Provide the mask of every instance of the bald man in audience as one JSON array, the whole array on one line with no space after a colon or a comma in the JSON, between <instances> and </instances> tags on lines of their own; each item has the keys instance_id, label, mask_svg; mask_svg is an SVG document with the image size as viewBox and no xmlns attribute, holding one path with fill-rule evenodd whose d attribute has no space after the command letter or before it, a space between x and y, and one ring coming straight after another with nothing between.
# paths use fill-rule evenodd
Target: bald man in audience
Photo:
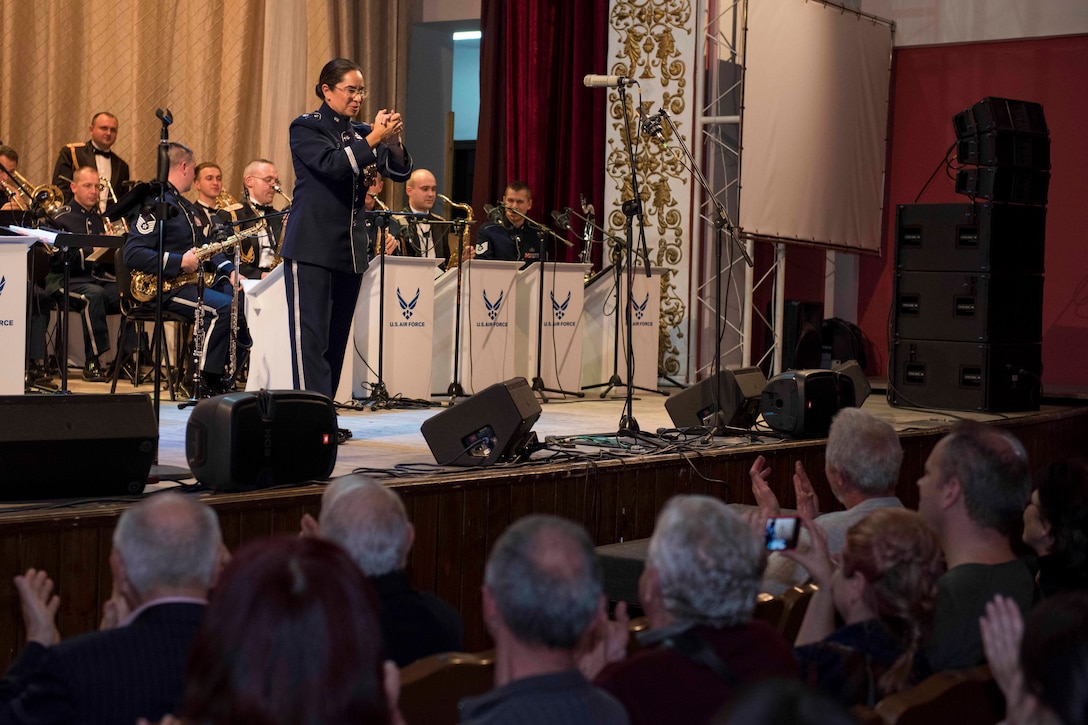
<instances>
[{"instance_id":1,"label":"bald man in audience","mask_svg":"<svg viewBox=\"0 0 1088 725\"><path fill-rule=\"evenodd\" d=\"M5 676L0 691L0 723L135 723L138 717L157 722L167 713L176 712L181 700L184 669L188 651L206 608L207 595L223 562L222 538L215 513L192 496L160 492L140 501L122 514L115 529L110 559L114 593L103 618L103 630L61 640L54 621L59 602L46 572L32 569L15 579L27 632L27 645Z\"/></svg>"},{"instance_id":2,"label":"bald man in audience","mask_svg":"<svg viewBox=\"0 0 1088 725\"><path fill-rule=\"evenodd\" d=\"M414 528L408 520L403 503L397 494L380 483L362 476L353 475L338 479L328 486L323 495L319 522L307 515L302 520L303 533L327 539L344 548L374 586L378 595L381 625L387 656L402 667L429 654L462 650L462 623L460 615L453 607L432 594L417 591L412 586L405 571L408 555L415 538Z\"/></svg>"},{"instance_id":3,"label":"bald man in audience","mask_svg":"<svg viewBox=\"0 0 1088 725\"><path fill-rule=\"evenodd\" d=\"M891 425L858 408L844 408L836 415L831 426L825 453L824 471L833 494L845 510L819 514L819 501L801 462L795 462L793 480L798 512L814 519L827 535L829 553L836 554L842 550L848 529L876 509L888 507L902 508L903 504L895 494L903 453L898 437ZM771 552L764 577L762 590L778 596L791 587L806 582L809 576L802 566L776 552ZM780 516L779 502L768 484L771 472L763 456L758 456L750 470L752 489L763 518ZM808 546L808 533L803 529L799 546Z\"/></svg>"},{"instance_id":4,"label":"bald man in audience","mask_svg":"<svg viewBox=\"0 0 1088 725\"><path fill-rule=\"evenodd\" d=\"M948 569L939 581L933 634L923 653L932 672L972 667L985 663L979 624L987 603L998 593L1016 602L1026 617L1036 598L1034 576L1026 564L1015 556L1010 542L1030 495L1031 483L1027 453L1019 440L1006 431L970 421L959 425L938 442L926 461L923 476L918 480L920 512L938 534Z\"/></svg>"},{"instance_id":5,"label":"bald man in audience","mask_svg":"<svg viewBox=\"0 0 1088 725\"><path fill-rule=\"evenodd\" d=\"M496 542L487 561L482 595L485 624L495 643L495 690L461 702L461 722L482 725L514 724L621 725L629 722L623 707L615 698L592 685L577 667L575 650L606 616L601 567L588 535L580 525L554 516L536 515L522 518L509 527Z\"/></svg>"}]
</instances>

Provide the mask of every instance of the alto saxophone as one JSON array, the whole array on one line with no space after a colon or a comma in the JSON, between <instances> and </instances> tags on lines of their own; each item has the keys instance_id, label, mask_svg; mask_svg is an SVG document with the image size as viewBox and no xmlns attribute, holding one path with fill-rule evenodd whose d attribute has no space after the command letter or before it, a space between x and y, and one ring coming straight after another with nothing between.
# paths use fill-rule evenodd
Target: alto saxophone
<instances>
[{"instance_id":1,"label":"alto saxophone","mask_svg":"<svg viewBox=\"0 0 1088 725\"><path fill-rule=\"evenodd\" d=\"M155 299L157 291L157 275L150 273L138 271L131 271L130 290L133 298L141 302L147 302ZM215 282L215 272L202 272L198 270L190 273L184 273L175 277L163 280L163 292L170 292L187 285L196 283L199 276L203 275L205 285L209 287ZM235 246L242 235L234 235L220 242L206 244L193 250L200 264L220 252Z\"/></svg>"},{"instance_id":2,"label":"alto saxophone","mask_svg":"<svg viewBox=\"0 0 1088 725\"><path fill-rule=\"evenodd\" d=\"M461 225L460 238L457 245L450 250L450 257L445 269L451 269L459 265L462 249L468 246L469 241L470 227L474 220L472 207L469 204L457 203L441 193L436 196L452 208L460 209L466 213L466 217Z\"/></svg>"}]
</instances>

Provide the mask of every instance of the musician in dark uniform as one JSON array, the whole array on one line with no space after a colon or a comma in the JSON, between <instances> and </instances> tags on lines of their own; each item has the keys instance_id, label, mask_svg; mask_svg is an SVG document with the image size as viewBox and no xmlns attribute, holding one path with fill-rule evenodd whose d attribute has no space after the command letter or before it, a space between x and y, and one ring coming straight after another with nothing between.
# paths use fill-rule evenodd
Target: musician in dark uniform
<instances>
[{"instance_id":1,"label":"musician in dark uniform","mask_svg":"<svg viewBox=\"0 0 1088 725\"><path fill-rule=\"evenodd\" d=\"M272 268L280 241L284 222L284 216L275 216L264 220L264 224L258 231L246 231L258 222L245 225L244 221L276 213L273 203L280 182L276 167L267 159L257 159L249 163L244 169L244 199L236 209L231 207L220 212L220 216L227 215L232 223L244 222L233 226L236 231L244 235L239 244L240 272L244 278L258 280L266 276Z\"/></svg>"},{"instance_id":2,"label":"musician in dark uniform","mask_svg":"<svg viewBox=\"0 0 1088 725\"><path fill-rule=\"evenodd\" d=\"M539 231L528 224L522 215L527 215L532 205L531 193L527 184L522 181L512 181L506 186L502 202L508 209L496 219L482 225L478 231L476 245L471 256L477 259L516 261L534 261L539 258L542 242Z\"/></svg>"},{"instance_id":3,"label":"musician in dark uniform","mask_svg":"<svg viewBox=\"0 0 1088 725\"><path fill-rule=\"evenodd\" d=\"M98 170L103 186L98 195L100 212L105 210L108 203L108 190L104 188L104 180L109 179L118 197L126 191L125 187L130 178L128 164L111 150L118 135L118 119L111 113L103 111L95 114L90 125L91 138L85 142L70 143L60 150L54 169L52 184L64 190L65 202L71 201L72 196L69 190L69 182L73 177L74 170L85 166L89 166Z\"/></svg>"},{"instance_id":4,"label":"musician in dark uniform","mask_svg":"<svg viewBox=\"0 0 1088 725\"><path fill-rule=\"evenodd\" d=\"M369 260L373 260L380 250L378 243L379 232L384 229L384 246L386 254L396 254L400 247L400 241L390 230L397 231L396 222L390 218L384 225L379 223L375 216L368 216L365 221L367 234L369 238L368 249ZM367 190L364 205L364 212L385 211L385 206L380 200L380 195L384 186L384 180L381 175L377 175Z\"/></svg>"},{"instance_id":5,"label":"musician in dark uniform","mask_svg":"<svg viewBox=\"0 0 1088 725\"><path fill-rule=\"evenodd\" d=\"M95 247L67 247L69 271L68 290L70 309L81 312L85 353L83 380L94 382L106 382L109 378L101 368L99 357L111 348L107 323L107 314L120 314L120 297L112 272L112 250L104 250L107 256L105 263L91 260ZM104 221L98 210L99 174L93 167L82 167L75 171L70 188L73 198L70 204L61 208L54 217L57 226L65 231L80 234L105 234ZM51 273L47 280L47 290L51 295L62 290L64 255L58 253L51 256Z\"/></svg>"},{"instance_id":6,"label":"musician in dark uniform","mask_svg":"<svg viewBox=\"0 0 1088 725\"><path fill-rule=\"evenodd\" d=\"M337 58L324 65L314 92L324 101L317 111L298 117L290 126L290 142L296 179L292 210L281 251L284 262L294 386L332 397L339 380L362 275L368 265L368 237L361 212L371 175L367 168L374 166L377 173L401 182L409 178L412 161L400 139L403 123L399 113L384 109L377 112L373 125L351 121L358 113L366 93L361 67L351 60Z\"/></svg>"},{"instance_id":7,"label":"musician in dark uniform","mask_svg":"<svg viewBox=\"0 0 1088 725\"><path fill-rule=\"evenodd\" d=\"M214 162L201 162L195 167L194 174L193 188L197 195L194 205L203 215L205 223L217 227L224 222L229 221L230 215L218 207L219 198L223 188L222 173L221 168Z\"/></svg>"},{"instance_id":8,"label":"musician in dark uniform","mask_svg":"<svg viewBox=\"0 0 1088 725\"><path fill-rule=\"evenodd\" d=\"M165 196L171 210L166 220L156 218L154 208L145 208L133 225L124 249L124 262L131 270L164 275L164 281L201 269L214 275L213 283L205 287L203 305L205 344L203 362L201 367L203 380L212 394L228 392L233 386L233 381L225 374L229 351L233 264L226 254L220 252L201 263L193 249L213 241L211 231L198 210L182 194L191 188L195 172L193 152L184 145L171 142L169 146L169 177ZM197 285L188 284L164 293L164 308L181 314L193 322L197 305ZM238 345L247 349L251 343L244 317L244 300L239 290L238 311ZM160 259L157 252L160 224L164 225L164 256Z\"/></svg>"}]
</instances>

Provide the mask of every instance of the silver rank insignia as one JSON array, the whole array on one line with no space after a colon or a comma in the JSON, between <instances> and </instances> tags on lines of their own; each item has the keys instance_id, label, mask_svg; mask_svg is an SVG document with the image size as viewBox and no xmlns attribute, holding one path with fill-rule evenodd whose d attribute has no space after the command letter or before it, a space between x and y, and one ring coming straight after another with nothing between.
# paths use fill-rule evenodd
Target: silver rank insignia
<instances>
[{"instance_id":1,"label":"silver rank insignia","mask_svg":"<svg viewBox=\"0 0 1088 725\"><path fill-rule=\"evenodd\" d=\"M133 229L140 234L149 234L154 231L156 225L156 221L153 215L149 214L141 214L136 221Z\"/></svg>"},{"instance_id":2,"label":"silver rank insignia","mask_svg":"<svg viewBox=\"0 0 1088 725\"><path fill-rule=\"evenodd\" d=\"M476 254L484 254L488 251L489 245L488 241L478 242L475 246L475 250Z\"/></svg>"}]
</instances>

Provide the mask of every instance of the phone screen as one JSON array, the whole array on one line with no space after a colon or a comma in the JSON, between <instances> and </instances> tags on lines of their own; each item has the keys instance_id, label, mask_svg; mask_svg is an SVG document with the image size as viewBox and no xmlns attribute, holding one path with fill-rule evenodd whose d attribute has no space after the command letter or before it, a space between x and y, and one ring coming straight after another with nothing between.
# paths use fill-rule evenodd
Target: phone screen
<instances>
[{"instance_id":1,"label":"phone screen","mask_svg":"<svg viewBox=\"0 0 1088 725\"><path fill-rule=\"evenodd\" d=\"M800 520L795 517L774 517L767 520L765 531L765 543L767 551L779 551L796 548L800 531Z\"/></svg>"}]
</instances>

